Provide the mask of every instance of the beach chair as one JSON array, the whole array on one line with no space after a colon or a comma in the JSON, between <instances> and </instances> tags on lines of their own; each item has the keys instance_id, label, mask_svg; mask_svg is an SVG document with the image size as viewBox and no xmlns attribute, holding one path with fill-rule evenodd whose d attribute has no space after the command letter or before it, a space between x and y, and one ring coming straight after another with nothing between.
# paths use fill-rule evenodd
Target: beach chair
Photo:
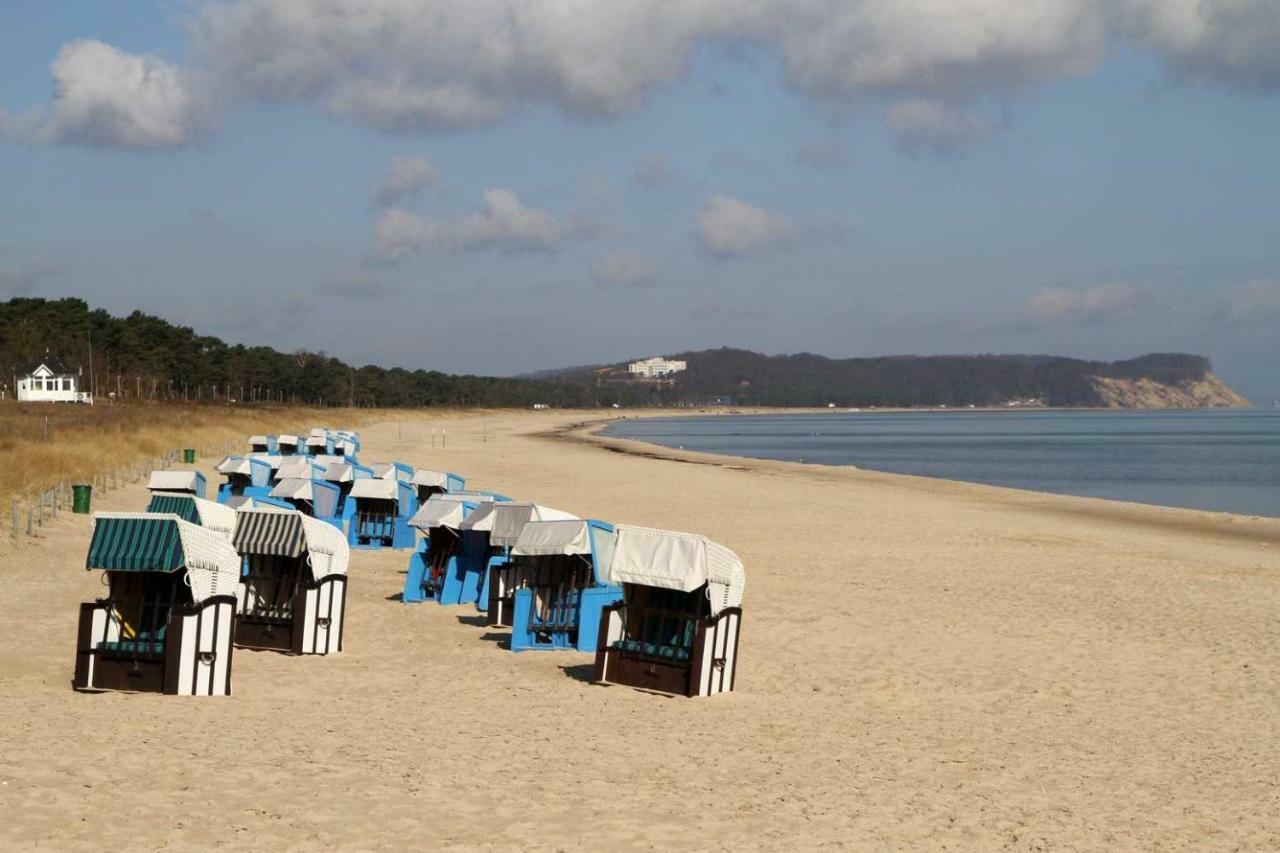
<instances>
[{"instance_id":1,"label":"beach chair","mask_svg":"<svg viewBox=\"0 0 1280 853\"><path fill-rule=\"evenodd\" d=\"M524 526L511 552L513 595L513 617L511 647L512 651L569 649L594 653L598 641L601 616L607 607L621 599L622 589L604 580L604 573L614 553L614 530L612 525L598 520L531 521Z\"/></svg>"},{"instance_id":2,"label":"beach chair","mask_svg":"<svg viewBox=\"0 0 1280 853\"><path fill-rule=\"evenodd\" d=\"M206 478L201 472L188 470L163 470L151 472L147 488L152 492L170 492L190 494L201 498L205 497L206 487Z\"/></svg>"},{"instance_id":3,"label":"beach chair","mask_svg":"<svg viewBox=\"0 0 1280 853\"><path fill-rule=\"evenodd\" d=\"M354 504L348 530L349 540L352 548L413 548L415 544L413 530L407 523L417 510L416 492L407 480L370 477L354 480L348 498Z\"/></svg>"},{"instance_id":4,"label":"beach chair","mask_svg":"<svg viewBox=\"0 0 1280 853\"><path fill-rule=\"evenodd\" d=\"M251 455L274 455L278 454L278 449L275 436L259 435L250 436L248 441L249 447L249 451Z\"/></svg>"},{"instance_id":5,"label":"beach chair","mask_svg":"<svg viewBox=\"0 0 1280 853\"><path fill-rule=\"evenodd\" d=\"M340 530L344 530L338 507L341 492L337 485L312 477L287 477L280 480L272 489L268 497L284 503L308 516L329 524Z\"/></svg>"},{"instance_id":6,"label":"beach chair","mask_svg":"<svg viewBox=\"0 0 1280 853\"><path fill-rule=\"evenodd\" d=\"M335 455L346 457L352 459L356 458L360 449L359 433L347 430L334 430L333 450L331 452Z\"/></svg>"},{"instance_id":7,"label":"beach chair","mask_svg":"<svg viewBox=\"0 0 1280 853\"><path fill-rule=\"evenodd\" d=\"M417 469L412 473L411 482L416 489L419 506L425 505L429 498L435 495L455 492L465 489L465 479L457 474L426 469Z\"/></svg>"},{"instance_id":8,"label":"beach chair","mask_svg":"<svg viewBox=\"0 0 1280 853\"><path fill-rule=\"evenodd\" d=\"M168 514L96 513L85 568L102 570L107 597L80 606L73 687L83 690L145 691L181 695L231 695L231 641L235 628L236 588L240 575L240 559L232 545L222 535Z\"/></svg>"},{"instance_id":9,"label":"beach chair","mask_svg":"<svg viewBox=\"0 0 1280 853\"><path fill-rule=\"evenodd\" d=\"M217 465L216 470L225 478L217 493L217 502L229 505L234 497L267 497L272 489L275 473L283 458L277 455L257 455L248 457L228 456Z\"/></svg>"},{"instance_id":10,"label":"beach chair","mask_svg":"<svg viewBox=\"0 0 1280 853\"><path fill-rule=\"evenodd\" d=\"M200 526L223 537L226 541L230 541L236 522L235 509L220 503L203 499L187 493L152 492L151 498L146 510L148 514L172 514L187 522Z\"/></svg>"},{"instance_id":11,"label":"beach chair","mask_svg":"<svg viewBox=\"0 0 1280 853\"><path fill-rule=\"evenodd\" d=\"M441 494L429 498L410 521L410 525L424 534L417 551L411 556L402 598L402 602L411 603L432 600L442 605L473 604L478 600L483 574L488 565L487 533L484 538L486 547L481 550L466 548L467 540L461 528L462 524L479 505L495 499L490 495L461 495Z\"/></svg>"},{"instance_id":12,"label":"beach chair","mask_svg":"<svg viewBox=\"0 0 1280 853\"><path fill-rule=\"evenodd\" d=\"M349 530L355 513L355 501L350 498L350 493L354 483L359 479L372 478L372 470L354 461L354 457L340 457L335 454L332 458L342 460L327 463L321 479L336 486L339 490L338 511L342 529Z\"/></svg>"},{"instance_id":13,"label":"beach chair","mask_svg":"<svg viewBox=\"0 0 1280 853\"><path fill-rule=\"evenodd\" d=\"M237 592L236 646L279 651L295 654L328 654L342 651L350 547L342 534L332 526L295 510L243 509L237 513L237 523L232 542L243 558L243 574Z\"/></svg>"},{"instance_id":14,"label":"beach chair","mask_svg":"<svg viewBox=\"0 0 1280 853\"><path fill-rule=\"evenodd\" d=\"M618 525L613 555L606 577L623 588L622 600L606 609L599 627L594 680L693 697L728 692L735 688L745 571L736 553L699 535Z\"/></svg>"},{"instance_id":15,"label":"beach chair","mask_svg":"<svg viewBox=\"0 0 1280 853\"><path fill-rule=\"evenodd\" d=\"M281 434L276 437L276 445L279 455L286 456L295 455L300 452L301 440L298 435L290 434Z\"/></svg>"},{"instance_id":16,"label":"beach chair","mask_svg":"<svg viewBox=\"0 0 1280 853\"><path fill-rule=\"evenodd\" d=\"M514 568L509 558L511 548L515 545L524 526L532 521L577 519L573 514L530 502L495 502L479 507L463 524L463 529L487 532L488 567L483 579L477 608L486 613L488 625L511 627L515 591Z\"/></svg>"},{"instance_id":17,"label":"beach chair","mask_svg":"<svg viewBox=\"0 0 1280 853\"><path fill-rule=\"evenodd\" d=\"M334 448L334 440L329 430L325 429L312 429L305 440L305 450L307 454L314 456L327 455L332 453Z\"/></svg>"}]
</instances>

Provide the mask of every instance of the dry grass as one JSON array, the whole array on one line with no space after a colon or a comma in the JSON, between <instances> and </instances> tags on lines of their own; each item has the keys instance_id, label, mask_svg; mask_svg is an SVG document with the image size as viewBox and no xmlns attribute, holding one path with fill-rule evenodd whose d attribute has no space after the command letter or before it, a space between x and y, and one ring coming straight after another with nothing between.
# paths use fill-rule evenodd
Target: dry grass
<instances>
[{"instance_id":1,"label":"dry grass","mask_svg":"<svg viewBox=\"0 0 1280 853\"><path fill-rule=\"evenodd\" d=\"M121 403L86 406L7 402L0 403L0 448L5 462L0 468L0 507L7 507L12 498L29 497L62 482L88 482L99 472L116 469L175 449L213 445L230 440L241 441L254 433L276 433L292 429L305 431L313 426L356 427L369 415L368 411L257 406L249 407L171 403Z\"/></svg>"}]
</instances>

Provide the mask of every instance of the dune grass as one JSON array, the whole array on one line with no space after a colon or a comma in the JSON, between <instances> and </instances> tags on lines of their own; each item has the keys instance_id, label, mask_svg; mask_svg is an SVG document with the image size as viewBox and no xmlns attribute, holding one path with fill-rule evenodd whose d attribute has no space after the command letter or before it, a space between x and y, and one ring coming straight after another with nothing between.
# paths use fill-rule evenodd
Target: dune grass
<instances>
[{"instance_id":1,"label":"dune grass","mask_svg":"<svg viewBox=\"0 0 1280 853\"><path fill-rule=\"evenodd\" d=\"M91 406L0 401L0 453L5 461L0 467L0 508L7 508L13 498L27 498L61 483L90 482L97 473L126 466L178 449L206 447L228 441L243 442L251 433L305 432L313 426L356 428L369 413L357 410L171 403L108 403Z\"/></svg>"}]
</instances>

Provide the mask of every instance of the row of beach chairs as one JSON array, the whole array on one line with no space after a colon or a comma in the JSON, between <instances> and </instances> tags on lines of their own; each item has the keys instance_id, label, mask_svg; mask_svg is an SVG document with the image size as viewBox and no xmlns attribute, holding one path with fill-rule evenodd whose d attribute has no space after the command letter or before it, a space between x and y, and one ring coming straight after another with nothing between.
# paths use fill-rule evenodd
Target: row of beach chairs
<instances>
[{"instance_id":1,"label":"row of beach chairs","mask_svg":"<svg viewBox=\"0 0 1280 853\"><path fill-rule=\"evenodd\" d=\"M595 655L594 680L687 696L705 696L734 690L745 570L734 552L697 534L611 524L489 491L468 490L462 476L394 463L360 464L357 433L316 429L305 435L251 436L249 454L225 458L217 467L224 478L215 500L205 500L205 479L197 471L156 471L147 513L96 513L87 567L104 570L107 597L81 607L75 685L83 689L129 689L205 695L229 695L232 647L267 649L296 654L341 652L350 550L368 548L412 548L402 596L403 602L474 607L490 626L509 628L512 651L568 649Z\"/></svg>"}]
</instances>

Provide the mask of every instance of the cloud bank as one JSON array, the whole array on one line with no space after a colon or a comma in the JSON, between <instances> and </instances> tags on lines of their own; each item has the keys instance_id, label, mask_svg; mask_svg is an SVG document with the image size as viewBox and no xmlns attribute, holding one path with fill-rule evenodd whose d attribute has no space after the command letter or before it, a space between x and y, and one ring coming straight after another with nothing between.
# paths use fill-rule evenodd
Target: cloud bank
<instances>
[{"instance_id":1,"label":"cloud bank","mask_svg":"<svg viewBox=\"0 0 1280 853\"><path fill-rule=\"evenodd\" d=\"M980 139L984 128L964 119L977 99L1000 98L1045 82L1092 73L1116 43L1156 56L1175 80L1260 90L1280 89L1280 6L1272 0L914 0L718 0L526 3L521 0L474 0L460 5L407 0L231 0L199 3L190 24L195 67L226 99L305 102L364 125L391 131L453 130L500 122L520 107L545 104L571 114L614 116L640 105L648 94L681 79L699 46L759 46L777 55L789 85L811 97L842 106L884 100L908 145ZM56 93L50 116L0 116L0 129L10 136L121 147L173 147L192 139L197 126L189 75L160 59L126 54L100 42L76 41L65 46L53 65Z\"/></svg>"},{"instance_id":2,"label":"cloud bank","mask_svg":"<svg viewBox=\"0 0 1280 853\"><path fill-rule=\"evenodd\" d=\"M390 161L387 171L382 180L371 192L371 203L377 207L389 207L419 193L425 188L439 183L440 177L434 166L424 158L405 155L398 155Z\"/></svg>"}]
</instances>

